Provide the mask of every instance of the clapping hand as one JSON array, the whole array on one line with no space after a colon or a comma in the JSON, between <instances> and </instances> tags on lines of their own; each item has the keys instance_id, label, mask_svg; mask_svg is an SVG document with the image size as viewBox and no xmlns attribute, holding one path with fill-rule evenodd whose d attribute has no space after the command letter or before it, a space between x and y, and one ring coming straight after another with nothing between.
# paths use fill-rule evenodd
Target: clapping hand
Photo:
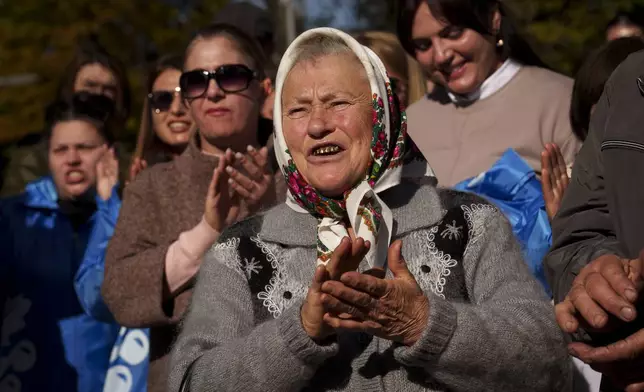
<instances>
[{"instance_id":1,"label":"clapping hand","mask_svg":"<svg viewBox=\"0 0 644 392\"><path fill-rule=\"evenodd\" d=\"M114 188L118 183L119 170L118 169L118 161L116 158L114 148L109 148L105 145L101 147L104 151L101 157L96 164L96 187L97 193L102 200L106 201L110 199Z\"/></svg>"},{"instance_id":2,"label":"clapping hand","mask_svg":"<svg viewBox=\"0 0 644 392\"><path fill-rule=\"evenodd\" d=\"M130 167L128 183L134 180L134 179L137 175L148 167L147 161L142 158L137 157L133 161Z\"/></svg>"},{"instance_id":3,"label":"clapping hand","mask_svg":"<svg viewBox=\"0 0 644 392\"><path fill-rule=\"evenodd\" d=\"M240 204L241 200L241 196L228 186L229 180L225 169L227 165L231 163L228 153L220 158L209 185L205 203L204 219L213 229L220 233L226 228L238 220L241 208Z\"/></svg>"},{"instance_id":4,"label":"clapping hand","mask_svg":"<svg viewBox=\"0 0 644 392\"><path fill-rule=\"evenodd\" d=\"M331 258L326 266L318 266L315 272L314 278L309 290L305 301L301 310L301 319L303 327L306 332L312 339L321 340L334 334L334 330L331 326L324 322L324 316L326 312L323 302L322 284L332 279L339 279L344 272L356 270L363 259L370 249L370 243L364 241L361 237L355 240L345 237L334 251Z\"/></svg>"},{"instance_id":5,"label":"clapping hand","mask_svg":"<svg viewBox=\"0 0 644 392\"><path fill-rule=\"evenodd\" d=\"M321 299L326 312L323 319L332 328L366 333L410 346L419 339L426 327L428 321L430 304L428 299L409 270L401 254L402 242L397 240L390 246L388 254L388 265L395 279L384 279L384 271L380 269L362 274L354 271L343 273L339 281L327 280L321 286L322 295Z\"/></svg>"},{"instance_id":6,"label":"clapping hand","mask_svg":"<svg viewBox=\"0 0 644 392\"><path fill-rule=\"evenodd\" d=\"M226 151L226 160L231 163L225 168L226 172L230 177L229 184L232 189L243 198L248 209L249 214L256 212L260 207L265 195L269 190L273 184L273 177L269 169L268 150L265 146L258 150L249 145L246 155L239 152L233 154L231 150ZM245 174L236 169L234 165L243 168Z\"/></svg>"},{"instance_id":7,"label":"clapping hand","mask_svg":"<svg viewBox=\"0 0 644 392\"><path fill-rule=\"evenodd\" d=\"M547 214L551 221L558 211L564 194L569 184L569 179L565 160L559 147L555 144L546 144L545 148L541 155L542 175L541 182Z\"/></svg>"}]
</instances>

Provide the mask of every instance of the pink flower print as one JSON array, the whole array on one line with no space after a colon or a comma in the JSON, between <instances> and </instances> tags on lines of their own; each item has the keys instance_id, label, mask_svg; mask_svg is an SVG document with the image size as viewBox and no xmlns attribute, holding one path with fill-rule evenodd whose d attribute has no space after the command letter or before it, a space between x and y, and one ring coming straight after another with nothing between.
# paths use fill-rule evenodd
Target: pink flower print
<instances>
[{"instance_id":1,"label":"pink flower print","mask_svg":"<svg viewBox=\"0 0 644 392\"><path fill-rule=\"evenodd\" d=\"M372 123L374 126L378 124L379 120L378 119L378 114L376 110L373 110L372 115Z\"/></svg>"},{"instance_id":2,"label":"pink flower print","mask_svg":"<svg viewBox=\"0 0 644 392\"><path fill-rule=\"evenodd\" d=\"M306 187L303 192L306 199L310 202L314 204L318 204L320 200L319 196L315 190L314 190L310 187Z\"/></svg>"}]
</instances>

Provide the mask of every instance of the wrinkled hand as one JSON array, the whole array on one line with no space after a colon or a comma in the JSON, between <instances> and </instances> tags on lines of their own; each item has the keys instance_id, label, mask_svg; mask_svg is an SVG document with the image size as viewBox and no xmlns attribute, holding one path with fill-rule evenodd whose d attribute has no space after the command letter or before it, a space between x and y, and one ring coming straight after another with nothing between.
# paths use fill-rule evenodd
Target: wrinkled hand
<instances>
[{"instance_id":1,"label":"wrinkled hand","mask_svg":"<svg viewBox=\"0 0 644 392\"><path fill-rule=\"evenodd\" d=\"M253 214L261 207L261 203L265 195L273 186L273 177L269 169L268 148L262 147L259 151L249 145L247 154L238 153L234 153L230 150L226 151L227 160L231 163L226 167L226 171L230 178L229 184L245 201L248 208L248 213ZM232 163L243 168L245 174L236 169Z\"/></svg>"},{"instance_id":2,"label":"wrinkled hand","mask_svg":"<svg viewBox=\"0 0 644 392\"><path fill-rule=\"evenodd\" d=\"M384 279L384 271L380 271L379 277L355 272L348 272L343 274L340 281L327 281L322 284L322 301L327 312L323 319L333 328L359 332L365 332L378 337L411 346L419 339L427 325L429 314L429 301L410 272L401 254L402 242L397 240L390 246L388 254L388 266L394 275L394 279Z\"/></svg>"},{"instance_id":3,"label":"wrinkled hand","mask_svg":"<svg viewBox=\"0 0 644 392\"><path fill-rule=\"evenodd\" d=\"M126 185L130 182L134 180L134 179L137 175L148 167L148 166L147 162L143 159L139 157L135 158L130 167L129 174L129 179L127 184Z\"/></svg>"},{"instance_id":4,"label":"wrinkled hand","mask_svg":"<svg viewBox=\"0 0 644 392\"><path fill-rule=\"evenodd\" d=\"M573 283L573 287L564 301L556 306L555 310L558 324L566 332L573 333L582 324L591 330L602 332L609 332L615 328L615 324L623 324L635 320L637 314L633 305L641 300L640 294L644 286L644 253L639 259L629 260L620 258L614 255L605 255L595 260L583 269ZM593 347L581 342L572 343L568 346L570 353L606 376L617 386L628 391L644 391L644 329L624 339L604 347Z\"/></svg>"},{"instance_id":5,"label":"wrinkled hand","mask_svg":"<svg viewBox=\"0 0 644 392\"><path fill-rule=\"evenodd\" d=\"M586 363L590 364L593 369L602 373L610 379L614 385L629 392L644 391L644 329L643 329L625 339L604 347L592 347L582 343L574 343L569 346L569 350L573 355Z\"/></svg>"},{"instance_id":6,"label":"wrinkled hand","mask_svg":"<svg viewBox=\"0 0 644 392\"><path fill-rule=\"evenodd\" d=\"M604 331L609 327L609 313L624 322L633 321L636 317L636 310L634 305L638 298L638 292L642 285L642 259L627 260L614 255L604 255L595 260L582 269L573 282L571 289L565 299L555 307L557 322L564 332L573 333L579 328L580 324L588 325L591 330Z\"/></svg>"},{"instance_id":7,"label":"wrinkled hand","mask_svg":"<svg viewBox=\"0 0 644 392\"><path fill-rule=\"evenodd\" d=\"M97 175L96 184L96 189L100 198L105 201L109 200L112 194L114 188L118 182L118 161L116 158L114 148L109 148L105 146L100 147L105 150L96 165L96 171Z\"/></svg>"},{"instance_id":8,"label":"wrinkled hand","mask_svg":"<svg viewBox=\"0 0 644 392\"><path fill-rule=\"evenodd\" d=\"M317 340L321 340L335 333L333 328L328 325L322 318L326 312L321 299L322 294L321 287L324 282L333 279L339 279L344 272L356 270L370 248L370 243L364 241L361 237L355 240L345 237L334 251L329 261L326 266L319 266L316 270L313 282L309 289L306 299L301 311L301 318L304 329L311 338Z\"/></svg>"},{"instance_id":9,"label":"wrinkled hand","mask_svg":"<svg viewBox=\"0 0 644 392\"><path fill-rule=\"evenodd\" d=\"M226 228L238 220L240 213L240 204L241 198L235 191L228 186L229 182L229 178L226 174L225 169L230 162L225 155L219 161L211 180L206 198L205 205L204 217L207 223L215 230L220 233Z\"/></svg>"},{"instance_id":10,"label":"wrinkled hand","mask_svg":"<svg viewBox=\"0 0 644 392\"><path fill-rule=\"evenodd\" d=\"M541 182L545 203L547 213L550 220L552 220L558 211L564 194L569 184L569 179L565 160L559 147L555 144L547 144L541 155L542 175Z\"/></svg>"}]
</instances>

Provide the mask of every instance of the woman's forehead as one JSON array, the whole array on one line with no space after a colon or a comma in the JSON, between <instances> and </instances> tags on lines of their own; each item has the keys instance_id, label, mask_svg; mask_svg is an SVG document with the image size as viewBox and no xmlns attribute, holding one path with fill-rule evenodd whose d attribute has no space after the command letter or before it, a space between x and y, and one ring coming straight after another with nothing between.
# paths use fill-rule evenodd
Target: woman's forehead
<instances>
[{"instance_id":1,"label":"woman's forehead","mask_svg":"<svg viewBox=\"0 0 644 392\"><path fill-rule=\"evenodd\" d=\"M212 70L224 64L243 64L249 66L246 56L240 51L238 46L228 38L221 36L205 39L197 39L192 43L186 59L185 66L186 70L199 69Z\"/></svg>"},{"instance_id":2,"label":"woman's forehead","mask_svg":"<svg viewBox=\"0 0 644 392\"><path fill-rule=\"evenodd\" d=\"M360 61L356 57L351 54L340 54L338 55L327 55L314 59L310 59L299 61L292 67L285 80L285 90L295 87L315 85L340 88L349 90L354 89L359 86L365 86L369 88L368 81L364 67Z\"/></svg>"}]
</instances>

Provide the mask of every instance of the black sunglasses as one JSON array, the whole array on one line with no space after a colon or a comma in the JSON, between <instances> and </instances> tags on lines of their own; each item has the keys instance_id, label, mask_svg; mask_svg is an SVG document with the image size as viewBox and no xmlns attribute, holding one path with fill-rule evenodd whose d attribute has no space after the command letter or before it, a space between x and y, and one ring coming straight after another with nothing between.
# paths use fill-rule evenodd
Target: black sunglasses
<instances>
[{"instance_id":1,"label":"black sunglasses","mask_svg":"<svg viewBox=\"0 0 644 392\"><path fill-rule=\"evenodd\" d=\"M258 77L257 73L246 66L241 64L229 64L218 67L215 71L196 70L185 72L180 76L180 86L184 99L195 99L203 96L206 94L211 79L215 80L219 88L226 93L234 93L242 91L248 88L252 80Z\"/></svg>"},{"instance_id":2,"label":"black sunglasses","mask_svg":"<svg viewBox=\"0 0 644 392\"><path fill-rule=\"evenodd\" d=\"M175 96L179 95L181 91L181 87L177 87L172 91L164 90L154 91L148 94L149 103L151 108L157 113L165 112L169 110L172 105Z\"/></svg>"}]
</instances>

